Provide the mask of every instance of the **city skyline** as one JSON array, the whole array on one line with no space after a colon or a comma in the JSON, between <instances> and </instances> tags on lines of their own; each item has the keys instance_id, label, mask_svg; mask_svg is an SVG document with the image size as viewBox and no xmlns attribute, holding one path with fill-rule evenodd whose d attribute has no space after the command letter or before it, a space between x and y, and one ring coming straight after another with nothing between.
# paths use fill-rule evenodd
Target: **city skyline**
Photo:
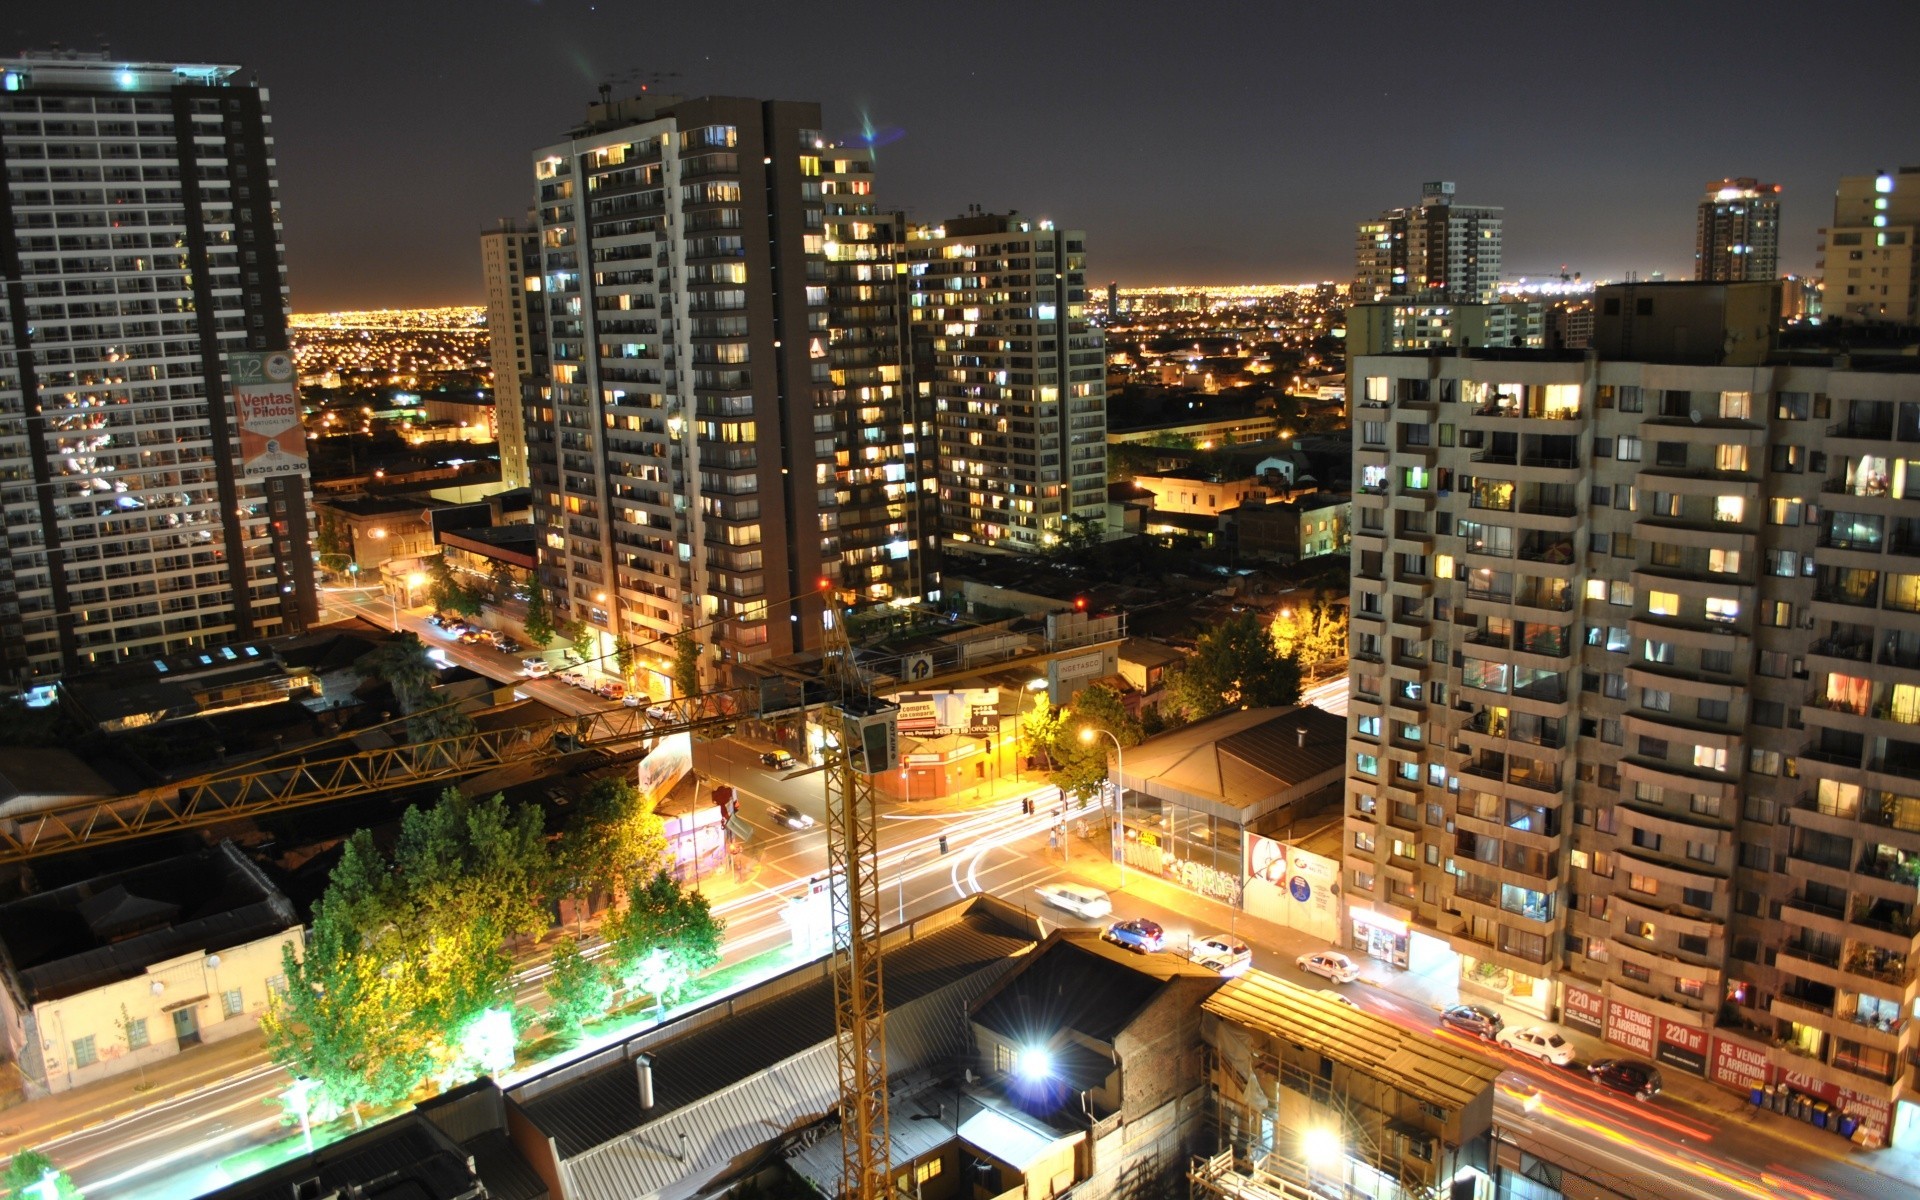
<instances>
[{"instance_id":1,"label":"city skyline","mask_svg":"<svg viewBox=\"0 0 1920 1200\"><path fill-rule=\"evenodd\" d=\"M1135 18L1084 25L1075 13L983 9L978 28L1025 29L928 88L917 47L962 34L837 12L832 19L742 10L704 19L669 9L637 17L607 4L502 5L482 22L460 21L457 56L446 30L467 13L429 4L357 14L352 3L310 16L209 3L191 29L166 12L121 4L77 5L15 21L14 50L60 45L146 60L180 56L240 64L274 93L293 306L302 311L476 302L484 294L472 237L526 208L525 152L579 121L603 82L621 94L649 82L686 95L761 95L822 103L829 137L873 136L887 193L920 222L1015 204L1090 232L1101 248L1091 272L1126 284L1349 278L1352 223L1399 202L1425 179L1457 180L1462 202L1506 209L1508 274L1691 275L1694 231L1689 209L1707 179L1753 174L1782 184L1781 270L1809 272L1839 177L1896 168L1913 154L1883 132L1915 125L1920 99L1905 91L1877 96L1870 121L1823 80L1894 73L1920 31L1920 18L1887 4L1871 43L1824 38L1810 11L1784 4L1749 6L1731 27L1707 11L1582 18L1496 6L1479 23L1406 14L1384 29L1317 12L1287 24L1214 6L1171 34ZM1418 45L1449 81L1437 84L1388 68L1362 83L1345 45ZM1759 119L1729 127L1721 97L1759 86L1793 98ZM786 55L784 50L821 40L820 54Z\"/></svg>"}]
</instances>

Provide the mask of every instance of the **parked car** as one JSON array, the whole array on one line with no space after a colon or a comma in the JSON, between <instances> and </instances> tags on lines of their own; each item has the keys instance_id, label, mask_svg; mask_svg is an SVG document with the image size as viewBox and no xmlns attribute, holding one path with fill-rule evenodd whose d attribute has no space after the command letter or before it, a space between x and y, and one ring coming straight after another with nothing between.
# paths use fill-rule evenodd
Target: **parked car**
<instances>
[{"instance_id":1,"label":"parked car","mask_svg":"<svg viewBox=\"0 0 1920 1200\"><path fill-rule=\"evenodd\" d=\"M1213 933L1193 940L1190 947L1190 958L1195 964L1214 970L1224 977L1236 976L1245 972L1251 964L1251 950L1245 943L1225 933Z\"/></svg>"},{"instance_id":2,"label":"parked car","mask_svg":"<svg viewBox=\"0 0 1920 1200\"><path fill-rule=\"evenodd\" d=\"M1599 1086L1645 1101L1651 1099L1662 1090L1662 1079L1658 1070L1650 1065L1624 1059L1607 1059L1590 1063L1587 1069L1589 1076Z\"/></svg>"},{"instance_id":3,"label":"parked car","mask_svg":"<svg viewBox=\"0 0 1920 1200\"><path fill-rule=\"evenodd\" d=\"M522 659L522 666L520 674L530 679L543 678L552 675L552 667L545 660L537 658Z\"/></svg>"},{"instance_id":4,"label":"parked car","mask_svg":"<svg viewBox=\"0 0 1920 1200\"><path fill-rule=\"evenodd\" d=\"M663 705L655 705L647 709L646 716L651 724L667 724L676 723L680 720L678 712L674 707Z\"/></svg>"},{"instance_id":5,"label":"parked car","mask_svg":"<svg viewBox=\"0 0 1920 1200\"><path fill-rule=\"evenodd\" d=\"M628 691L621 698L622 705L629 708L639 708L644 706L649 702L649 698L644 692L636 691Z\"/></svg>"},{"instance_id":6,"label":"parked car","mask_svg":"<svg viewBox=\"0 0 1920 1200\"><path fill-rule=\"evenodd\" d=\"M1357 965L1345 954L1335 951L1324 951L1299 956L1296 960L1297 968L1308 973L1318 975L1337 983L1349 983L1355 980L1358 974Z\"/></svg>"},{"instance_id":7,"label":"parked car","mask_svg":"<svg viewBox=\"0 0 1920 1200\"><path fill-rule=\"evenodd\" d=\"M1504 1019L1497 1013L1481 1005L1456 1005L1444 1009L1439 1020L1444 1027L1487 1040L1495 1040L1504 1026Z\"/></svg>"},{"instance_id":8,"label":"parked car","mask_svg":"<svg viewBox=\"0 0 1920 1200\"><path fill-rule=\"evenodd\" d=\"M1342 1005L1348 1008L1357 1010L1359 1006L1351 999L1344 994L1333 989L1319 989L1314 993L1321 997Z\"/></svg>"},{"instance_id":9,"label":"parked car","mask_svg":"<svg viewBox=\"0 0 1920 1200\"><path fill-rule=\"evenodd\" d=\"M1062 909L1082 918L1098 919L1111 915L1112 907L1107 893L1088 886L1066 882L1056 882L1035 887L1035 892L1045 904Z\"/></svg>"},{"instance_id":10,"label":"parked car","mask_svg":"<svg viewBox=\"0 0 1920 1200\"><path fill-rule=\"evenodd\" d=\"M567 672L560 676L561 681L576 688L591 690L592 685L586 675L578 670Z\"/></svg>"},{"instance_id":11,"label":"parked car","mask_svg":"<svg viewBox=\"0 0 1920 1200\"><path fill-rule=\"evenodd\" d=\"M1502 1031L1496 1036L1496 1042L1516 1052L1555 1066L1569 1065L1576 1056L1575 1048L1559 1032L1544 1026L1527 1026L1522 1028Z\"/></svg>"},{"instance_id":12,"label":"parked car","mask_svg":"<svg viewBox=\"0 0 1920 1200\"><path fill-rule=\"evenodd\" d=\"M512 654L518 654L523 648L522 644L509 635L496 632L492 639L496 648L503 653Z\"/></svg>"},{"instance_id":13,"label":"parked car","mask_svg":"<svg viewBox=\"0 0 1920 1200\"><path fill-rule=\"evenodd\" d=\"M1142 918L1116 922L1108 926L1103 936L1118 945L1143 954L1161 951L1164 944L1164 931L1156 922Z\"/></svg>"},{"instance_id":14,"label":"parked car","mask_svg":"<svg viewBox=\"0 0 1920 1200\"><path fill-rule=\"evenodd\" d=\"M785 804L771 807L771 815L776 822L792 829L812 828L816 823L814 818L791 804Z\"/></svg>"},{"instance_id":15,"label":"parked car","mask_svg":"<svg viewBox=\"0 0 1920 1200\"><path fill-rule=\"evenodd\" d=\"M620 681L608 681L597 686L593 690L599 697L610 700L620 700L624 698L626 688Z\"/></svg>"},{"instance_id":16,"label":"parked car","mask_svg":"<svg viewBox=\"0 0 1920 1200\"><path fill-rule=\"evenodd\" d=\"M788 752L782 750L761 753L759 757L762 765L776 769L785 769L791 767L794 763L794 757Z\"/></svg>"},{"instance_id":17,"label":"parked car","mask_svg":"<svg viewBox=\"0 0 1920 1200\"><path fill-rule=\"evenodd\" d=\"M436 613L429 616L428 623L437 628L444 628L448 624L450 619L442 614Z\"/></svg>"},{"instance_id":18,"label":"parked car","mask_svg":"<svg viewBox=\"0 0 1920 1200\"><path fill-rule=\"evenodd\" d=\"M461 644L470 645L484 643L491 644L491 638L483 631L470 628L457 633L457 639Z\"/></svg>"}]
</instances>

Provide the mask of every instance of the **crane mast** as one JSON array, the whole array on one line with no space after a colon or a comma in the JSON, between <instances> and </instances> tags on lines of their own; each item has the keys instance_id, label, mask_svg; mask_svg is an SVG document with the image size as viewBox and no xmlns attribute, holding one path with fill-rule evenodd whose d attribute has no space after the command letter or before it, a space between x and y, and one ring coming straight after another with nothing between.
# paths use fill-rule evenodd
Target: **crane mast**
<instances>
[{"instance_id":1,"label":"crane mast","mask_svg":"<svg viewBox=\"0 0 1920 1200\"><path fill-rule=\"evenodd\" d=\"M874 774L891 768L897 757L897 706L875 697L855 665L843 613L830 588L822 587L826 602L824 677L837 694L821 714L825 725L827 838L834 941L832 962L841 1099L843 1181L847 1195L855 1200L879 1200L891 1191L889 1126L881 953L881 910L878 874Z\"/></svg>"}]
</instances>

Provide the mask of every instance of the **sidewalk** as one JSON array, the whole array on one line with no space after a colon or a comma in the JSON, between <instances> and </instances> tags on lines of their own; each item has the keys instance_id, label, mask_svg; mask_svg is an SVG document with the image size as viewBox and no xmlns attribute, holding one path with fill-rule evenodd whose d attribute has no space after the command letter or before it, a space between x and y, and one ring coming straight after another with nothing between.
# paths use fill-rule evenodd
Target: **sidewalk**
<instances>
[{"instance_id":1,"label":"sidewalk","mask_svg":"<svg viewBox=\"0 0 1920 1200\"><path fill-rule=\"evenodd\" d=\"M1868 1151L1804 1122L1752 1106L1745 1097L1682 1070L1662 1064L1663 1097L1693 1109L1716 1128L1744 1124L1765 1137L1789 1143L1809 1153L1910 1184L1920 1180L1920 1148L1899 1147ZM1192 916L1197 923L1232 933L1288 957L1329 948L1328 944L1292 928L1276 925L1129 867L1122 888L1116 867L1075 845L1072 865L1062 873L1079 882ZM1360 981L1435 1011L1461 1001L1455 979L1434 980L1410 974L1363 955L1349 953L1360 970ZM1578 1049L1581 1061L1626 1056L1627 1052L1577 1030L1556 1026ZM1541 1023L1538 1018L1474 995L1471 1002L1499 1011L1511 1028Z\"/></svg>"}]
</instances>

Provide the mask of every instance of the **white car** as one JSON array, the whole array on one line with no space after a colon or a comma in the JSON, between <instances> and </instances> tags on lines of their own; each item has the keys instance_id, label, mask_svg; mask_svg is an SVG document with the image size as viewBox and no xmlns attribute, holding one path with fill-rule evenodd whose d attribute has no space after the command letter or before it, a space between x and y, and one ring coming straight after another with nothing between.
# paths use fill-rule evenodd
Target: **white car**
<instances>
[{"instance_id":1,"label":"white car","mask_svg":"<svg viewBox=\"0 0 1920 1200\"><path fill-rule=\"evenodd\" d=\"M544 660L535 658L529 658L522 661L521 675L530 679L547 677L552 674L552 666Z\"/></svg>"},{"instance_id":2,"label":"white car","mask_svg":"<svg viewBox=\"0 0 1920 1200\"><path fill-rule=\"evenodd\" d=\"M1087 919L1100 919L1112 914L1112 904L1106 892L1088 886L1065 882L1058 882L1035 887L1035 892L1043 902Z\"/></svg>"},{"instance_id":3,"label":"white car","mask_svg":"<svg viewBox=\"0 0 1920 1200\"><path fill-rule=\"evenodd\" d=\"M1502 1030L1496 1037L1497 1043L1516 1052L1555 1066L1567 1066L1574 1060L1576 1053L1574 1046L1555 1030L1541 1025Z\"/></svg>"},{"instance_id":4,"label":"white car","mask_svg":"<svg viewBox=\"0 0 1920 1200\"><path fill-rule=\"evenodd\" d=\"M1348 1008L1358 1010L1359 1005L1342 993L1332 989L1319 989L1315 994L1330 1001L1335 1002Z\"/></svg>"},{"instance_id":5,"label":"white car","mask_svg":"<svg viewBox=\"0 0 1920 1200\"><path fill-rule=\"evenodd\" d=\"M1296 960L1296 968L1311 974L1319 975L1336 983L1350 983L1358 977L1358 966L1346 955L1336 951L1325 951L1299 956Z\"/></svg>"},{"instance_id":6,"label":"white car","mask_svg":"<svg viewBox=\"0 0 1920 1200\"><path fill-rule=\"evenodd\" d=\"M1232 977L1244 973L1251 965L1251 950L1245 943L1225 933L1215 933L1193 939L1190 946L1190 958L1195 964L1214 970L1224 977Z\"/></svg>"}]
</instances>

